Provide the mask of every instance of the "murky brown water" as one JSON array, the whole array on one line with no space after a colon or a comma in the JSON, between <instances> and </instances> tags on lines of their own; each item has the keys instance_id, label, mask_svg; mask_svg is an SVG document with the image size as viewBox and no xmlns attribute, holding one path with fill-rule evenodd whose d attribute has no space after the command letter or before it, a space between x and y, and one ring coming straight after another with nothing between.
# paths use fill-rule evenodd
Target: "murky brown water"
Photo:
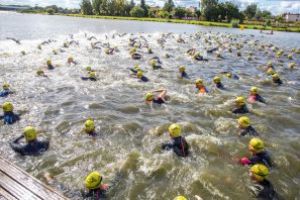
<instances>
[{"instance_id":1,"label":"murky brown water","mask_svg":"<svg viewBox=\"0 0 300 200\"><path fill-rule=\"evenodd\" d=\"M290 70L287 66L290 61L285 54L278 60L270 49L259 51L259 46L274 43L287 54L294 48L299 48L300 35L277 33L269 37L233 29L228 33L219 33L220 29L195 33L199 27L183 35L180 25L160 24L161 28L153 28L142 35L137 28L143 22L139 22L131 27L134 33L120 37L119 33L127 32L124 27L117 32L112 32L108 25L107 31L74 32L73 40L79 42L67 48L62 47L64 42L71 41L70 32L62 33L65 28L58 28L58 36L34 33L32 38L27 36L34 28L16 28L15 30L1 26L0 54L1 84L6 81L10 83L15 94L5 99L1 99L1 103L8 100L14 102L16 111L22 114L21 121L11 126L0 125L1 155L40 178L45 171L51 172L60 183L75 190L83 188L84 177L92 170L99 170L104 176L104 182L108 183L114 180L117 174L122 174L115 187L110 193L110 199L171 199L180 193L192 200L196 194L205 199L251 199L249 188L251 183L248 177L248 168L237 164L234 159L246 154L249 137L241 138L237 136L236 120L237 116L230 113L232 99L239 95L247 95L250 87L255 86L261 88L261 94L268 101L267 105L249 105L253 112L250 116L254 126L260 133L273 157L276 166L269 177L278 192L286 199L299 199L300 177L300 139L299 74L300 56L294 53L293 61L297 63L296 69ZM51 149L40 157L22 157L14 154L7 142L21 134L23 127L32 124L45 132L40 135L51 139ZM191 147L191 156L187 158L178 158L171 152L160 151L160 144L170 139L166 133L168 125L178 121L183 127L184 135ZM145 92L160 87L166 87L171 98L167 105L152 109L145 105L143 99ZM142 60L135 61L130 58L128 42L130 38L137 38L144 45L146 40L155 54L147 54L145 48L139 49L143 56ZM217 74L228 69L240 76L240 80L222 78L229 91L221 92L214 90L211 79ZM273 61L284 82L283 86L277 87L272 85L269 78L260 67L269 60ZM219 51L225 59L218 59L213 55L205 53L207 48L215 47L219 41L224 47L234 43L245 44L241 51L243 57L237 57L235 46L232 54L224 48ZM89 36L95 36L97 41L119 47L119 51L113 55L107 55L101 50L91 48ZM94 117L99 135L94 140L80 132L87 117ZM140 64L150 82L142 83L130 77L128 68ZM198 78L203 78L210 92L208 96L195 96L193 81ZM185 53L188 49L194 47L210 60L206 62L192 61ZM96 70L99 80L95 82L81 81L80 76L85 75L85 68L88 64ZM53 64L58 66L54 71L45 70L49 78L36 77L35 73L38 68L45 68L46 59L52 59ZM160 56L165 69L154 71L150 68L148 61L153 56ZM177 79L178 65L186 65L192 82ZM22 30L26 40L21 40L21 46L5 39L8 35L22 39ZM38 49L37 47L46 37L56 40ZM69 65L65 62L69 56L73 56L78 65ZM84 23L89 19L60 18L54 15L54 19L71 20L78 20ZM19 19L32 20L32 15L16 15ZM166 41L163 49L156 41L163 37ZM185 44L176 43L179 34L185 40ZM64 49L57 55L53 54L52 49ZM250 62L247 58L249 53L254 53ZM170 58L164 57L166 53L171 54ZM27 55L21 55L21 51L25 51ZM162 33L177 32L169 35Z\"/></svg>"}]
</instances>

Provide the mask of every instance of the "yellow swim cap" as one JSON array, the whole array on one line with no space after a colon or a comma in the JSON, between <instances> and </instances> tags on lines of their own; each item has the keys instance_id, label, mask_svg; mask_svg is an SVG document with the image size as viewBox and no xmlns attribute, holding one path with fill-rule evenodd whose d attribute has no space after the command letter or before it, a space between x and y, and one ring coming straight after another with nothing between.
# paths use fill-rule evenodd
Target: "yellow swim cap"
<instances>
[{"instance_id":1,"label":"yellow swim cap","mask_svg":"<svg viewBox=\"0 0 300 200\"><path fill-rule=\"evenodd\" d=\"M262 180L268 175L269 175L269 170L265 165L261 164L257 164L253 165L250 169L250 171L257 179Z\"/></svg>"},{"instance_id":2,"label":"yellow swim cap","mask_svg":"<svg viewBox=\"0 0 300 200\"><path fill-rule=\"evenodd\" d=\"M203 85L203 80L201 79L197 79L195 82L196 85Z\"/></svg>"},{"instance_id":3,"label":"yellow swim cap","mask_svg":"<svg viewBox=\"0 0 300 200\"><path fill-rule=\"evenodd\" d=\"M264 149L264 143L261 139L257 138L252 138L249 143L249 148L250 148L256 151L260 151Z\"/></svg>"},{"instance_id":4,"label":"yellow swim cap","mask_svg":"<svg viewBox=\"0 0 300 200\"><path fill-rule=\"evenodd\" d=\"M232 73L228 73L230 72L226 73L226 75L229 79L230 78L232 77Z\"/></svg>"},{"instance_id":5,"label":"yellow swim cap","mask_svg":"<svg viewBox=\"0 0 300 200\"><path fill-rule=\"evenodd\" d=\"M183 196L178 196L173 199L175 200L188 200Z\"/></svg>"},{"instance_id":6,"label":"yellow swim cap","mask_svg":"<svg viewBox=\"0 0 300 200\"><path fill-rule=\"evenodd\" d=\"M137 49L136 48L132 48L130 51L130 54L132 54L136 53Z\"/></svg>"},{"instance_id":7,"label":"yellow swim cap","mask_svg":"<svg viewBox=\"0 0 300 200\"><path fill-rule=\"evenodd\" d=\"M86 69L86 71L91 72L92 70L91 66L87 66Z\"/></svg>"},{"instance_id":8,"label":"yellow swim cap","mask_svg":"<svg viewBox=\"0 0 300 200\"><path fill-rule=\"evenodd\" d=\"M250 92L254 94L257 94L258 90L258 88L256 87L251 87Z\"/></svg>"},{"instance_id":9,"label":"yellow swim cap","mask_svg":"<svg viewBox=\"0 0 300 200\"><path fill-rule=\"evenodd\" d=\"M169 133L172 138L177 137L179 137L181 134L181 129L180 125L173 123L175 124L170 125L168 129Z\"/></svg>"},{"instance_id":10,"label":"yellow swim cap","mask_svg":"<svg viewBox=\"0 0 300 200\"><path fill-rule=\"evenodd\" d=\"M12 112L14 108L13 104L10 102L5 102L2 106L4 112Z\"/></svg>"},{"instance_id":11,"label":"yellow swim cap","mask_svg":"<svg viewBox=\"0 0 300 200\"><path fill-rule=\"evenodd\" d=\"M292 69L296 67L296 63L294 62L290 63L289 62L288 66L291 70Z\"/></svg>"},{"instance_id":12,"label":"yellow swim cap","mask_svg":"<svg viewBox=\"0 0 300 200\"><path fill-rule=\"evenodd\" d=\"M44 75L44 71L40 69L38 70L36 71L38 72L36 72L38 76L40 76Z\"/></svg>"},{"instance_id":13,"label":"yellow swim cap","mask_svg":"<svg viewBox=\"0 0 300 200\"><path fill-rule=\"evenodd\" d=\"M184 67L186 66L180 66L179 69L180 72L184 72L186 68Z\"/></svg>"},{"instance_id":14,"label":"yellow swim cap","mask_svg":"<svg viewBox=\"0 0 300 200\"><path fill-rule=\"evenodd\" d=\"M92 71L90 72L89 73L89 78L96 78L96 73Z\"/></svg>"},{"instance_id":15,"label":"yellow swim cap","mask_svg":"<svg viewBox=\"0 0 300 200\"><path fill-rule=\"evenodd\" d=\"M245 98L242 96L240 96L236 98L235 101L237 105L245 105Z\"/></svg>"},{"instance_id":16,"label":"yellow swim cap","mask_svg":"<svg viewBox=\"0 0 300 200\"><path fill-rule=\"evenodd\" d=\"M219 76L215 76L213 79L213 82L216 83L220 83L221 82L221 78Z\"/></svg>"},{"instance_id":17,"label":"yellow swim cap","mask_svg":"<svg viewBox=\"0 0 300 200\"><path fill-rule=\"evenodd\" d=\"M36 140L37 136L37 132L35 128L31 126L26 126L28 127L25 127L23 132L25 139L27 142L32 142L30 141Z\"/></svg>"},{"instance_id":18,"label":"yellow swim cap","mask_svg":"<svg viewBox=\"0 0 300 200\"><path fill-rule=\"evenodd\" d=\"M273 80L278 80L279 79L279 75L276 73L272 75Z\"/></svg>"},{"instance_id":19,"label":"yellow swim cap","mask_svg":"<svg viewBox=\"0 0 300 200\"><path fill-rule=\"evenodd\" d=\"M158 62L154 59L152 59L151 58L150 63L151 66L155 66L157 63Z\"/></svg>"},{"instance_id":20,"label":"yellow swim cap","mask_svg":"<svg viewBox=\"0 0 300 200\"><path fill-rule=\"evenodd\" d=\"M4 83L3 86L4 91L5 90L9 89L10 85L8 83Z\"/></svg>"},{"instance_id":21,"label":"yellow swim cap","mask_svg":"<svg viewBox=\"0 0 300 200\"><path fill-rule=\"evenodd\" d=\"M92 119L88 119L87 121L86 119L85 126L85 132L87 133L91 133L95 131L95 127L94 120Z\"/></svg>"},{"instance_id":22,"label":"yellow swim cap","mask_svg":"<svg viewBox=\"0 0 300 200\"><path fill-rule=\"evenodd\" d=\"M140 66L137 64L135 65L134 66L135 71L136 70L140 70Z\"/></svg>"},{"instance_id":23,"label":"yellow swim cap","mask_svg":"<svg viewBox=\"0 0 300 200\"><path fill-rule=\"evenodd\" d=\"M154 97L153 93L147 93L145 96L145 100L148 101L152 101Z\"/></svg>"},{"instance_id":24,"label":"yellow swim cap","mask_svg":"<svg viewBox=\"0 0 300 200\"><path fill-rule=\"evenodd\" d=\"M51 60L47 60L46 64L47 62L47 65L51 65L52 64Z\"/></svg>"},{"instance_id":25,"label":"yellow swim cap","mask_svg":"<svg viewBox=\"0 0 300 200\"><path fill-rule=\"evenodd\" d=\"M270 67L267 71L268 76L269 75L271 75L275 74L275 71L271 68Z\"/></svg>"},{"instance_id":26,"label":"yellow swim cap","mask_svg":"<svg viewBox=\"0 0 300 200\"><path fill-rule=\"evenodd\" d=\"M273 65L272 61L268 61L267 65L268 67L272 67Z\"/></svg>"},{"instance_id":27,"label":"yellow swim cap","mask_svg":"<svg viewBox=\"0 0 300 200\"><path fill-rule=\"evenodd\" d=\"M143 74L144 73L140 70L138 70L137 75L138 78L142 78Z\"/></svg>"},{"instance_id":28,"label":"yellow swim cap","mask_svg":"<svg viewBox=\"0 0 300 200\"><path fill-rule=\"evenodd\" d=\"M239 118L238 121L239 125L244 128L246 128L250 126L250 119L248 117L244 116L243 116Z\"/></svg>"},{"instance_id":29,"label":"yellow swim cap","mask_svg":"<svg viewBox=\"0 0 300 200\"><path fill-rule=\"evenodd\" d=\"M87 189L95 189L99 187L100 187L101 181L102 181L102 177L100 173L96 171L94 171L90 173L85 179L85 185Z\"/></svg>"},{"instance_id":30,"label":"yellow swim cap","mask_svg":"<svg viewBox=\"0 0 300 200\"><path fill-rule=\"evenodd\" d=\"M74 62L73 57L72 56L68 57L68 58L67 62L70 63Z\"/></svg>"}]
</instances>

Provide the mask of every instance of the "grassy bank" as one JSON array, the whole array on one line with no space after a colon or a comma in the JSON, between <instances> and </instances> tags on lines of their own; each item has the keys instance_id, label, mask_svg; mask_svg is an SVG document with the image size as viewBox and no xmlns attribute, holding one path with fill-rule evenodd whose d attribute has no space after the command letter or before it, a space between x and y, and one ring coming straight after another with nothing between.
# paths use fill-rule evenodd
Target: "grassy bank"
<instances>
[{"instance_id":1,"label":"grassy bank","mask_svg":"<svg viewBox=\"0 0 300 200\"><path fill-rule=\"evenodd\" d=\"M142 18L130 17L110 16L104 16L92 15L72 14L67 14L66 16L80 17L87 18L111 19L124 20L131 20L144 21L161 22L176 23L185 24L189 24L205 26L210 26L221 27L232 28L232 27L231 23L215 22L205 21L189 20L173 19L153 18ZM243 26L245 30L246 29L271 30L277 31L294 32L300 32L300 27L276 27L268 26L266 27L262 25L248 24L242 24L239 26Z\"/></svg>"},{"instance_id":2,"label":"grassy bank","mask_svg":"<svg viewBox=\"0 0 300 200\"><path fill-rule=\"evenodd\" d=\"M56 13L56 15L70 16L74 17L91 18L97 19L128 20L144 21L157 22L173 23L188 24L205 26L224 27L228 28L232 28L232 27L231 23L217 22L204 21L190 20L173 19L155 18L143 18L131 17L111 16L104 16L92 15L72 14L60 14ZM245 29L269 30L279 31L292 32L300 32L300 26L298 27L283 27L265 26L256 24L252 24L244 23L246 24L242 24L239 26ZM36 12L32 12L32 13L37 14ZM39 13L42 14L46 14L44 13ZM25 12L28 13L30 12Z\"/></svg>"}]
</instances>

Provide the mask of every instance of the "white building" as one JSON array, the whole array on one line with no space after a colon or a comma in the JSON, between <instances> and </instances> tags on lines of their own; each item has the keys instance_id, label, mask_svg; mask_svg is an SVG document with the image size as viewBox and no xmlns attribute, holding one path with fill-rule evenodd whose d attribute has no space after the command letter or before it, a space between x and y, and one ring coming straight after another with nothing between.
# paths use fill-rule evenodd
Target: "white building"
<instances>
[{"instance_id":1,"label":"white building","mask_svg":"<svg viewBox=\"0 0 300 200\"><path fill-rule=\"evenodd\" d=\"M300 14L285 13L283 16L286 22L300 22Z\"/></svg>"}]
</instances>

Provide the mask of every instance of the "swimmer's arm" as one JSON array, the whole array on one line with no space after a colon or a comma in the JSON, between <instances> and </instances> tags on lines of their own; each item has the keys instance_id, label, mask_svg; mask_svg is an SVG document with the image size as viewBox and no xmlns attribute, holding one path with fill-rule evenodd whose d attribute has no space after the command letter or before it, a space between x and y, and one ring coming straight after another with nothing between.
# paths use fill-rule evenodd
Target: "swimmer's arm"
<instances>
[{"instance_id":1,"label":"swimmer's arm","mask_svg":"<svg viewBox=\"0 0 300 200\"><path fill-rule=\"evenodd\" d=\"M162 149L167 150L171 149L175 146L174 145L173 143L163 143L161 147Z\"/></svg>"},{"instance_id":2,"label":"swimmer's arm","mask_svg":"<svg viewBox=\"0 0 300 200\"><path fill-rule=\"evenodd\" d=\"M19 144L19 140L25 137L23 135L17 138L11 142L10 143L11 148L15 151L23 155L25 155L23 145Z\"/></svg>"}]
</instances>

